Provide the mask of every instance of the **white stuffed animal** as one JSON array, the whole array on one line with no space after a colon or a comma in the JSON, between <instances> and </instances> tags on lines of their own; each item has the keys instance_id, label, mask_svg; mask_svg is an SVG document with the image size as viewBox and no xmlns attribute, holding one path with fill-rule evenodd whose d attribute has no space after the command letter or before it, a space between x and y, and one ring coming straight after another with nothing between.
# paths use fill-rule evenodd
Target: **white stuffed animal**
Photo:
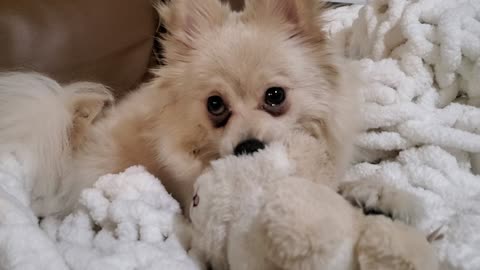
<instances>
[{"instance_id":1,"label":"white stuffed animal","mask_svg":"<svg viewBox=\"0 0 480 270\"><path fill-rule=\"evenodd\" d=\"M382 216L366 216L348 202L333 189L336 181L327 178L335 176L328 164L329 156L315 156L320 160L321 166L311 167L312 164L305 166L306 159L298 155L299 151L311 149L310 154L319 149L292 147L287 148L278 144L249 156L229 157L213 162L211 168L197 180L190 215L193 226L193 239L191 253L214 270L229 269L233 270L314 269L344 270L351 269L412 269L431 270L439 268L433 249L424 235L412 228ZM314 177L318 174L314 182L302 176ZM296 166L290 158L295 155Z\"/></svg>"}]
</instances>

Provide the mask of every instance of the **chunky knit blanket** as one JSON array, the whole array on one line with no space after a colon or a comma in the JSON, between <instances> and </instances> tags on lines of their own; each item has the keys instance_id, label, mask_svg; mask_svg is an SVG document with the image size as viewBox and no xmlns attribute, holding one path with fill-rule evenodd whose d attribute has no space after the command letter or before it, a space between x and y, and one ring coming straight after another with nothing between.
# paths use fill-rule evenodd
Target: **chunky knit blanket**
<instances>
[{"instance_id":1,"label":"chunky knit blanket","mask_svg":"<svg viewBox=\"0 0 480 270\"><path fill-rule=\"evenodd\" d=\"M373 180L381 181L416 195L418 207L425 210L410 222L427 233L439 228L443 230L443 238L435 243L444 269L480 269L480 236L475 232L480 226L480 132L480 31L480 0L422 0L418 1L398 0L370 0L366 6L341 7L328 13L329 24L327 28L332 38L336 40L346 56L354 61L358 61L368 82L363 91L364 132L357 139L358 155L355 163L348 173L347 181Z\"/></svg>"}]
</instances>

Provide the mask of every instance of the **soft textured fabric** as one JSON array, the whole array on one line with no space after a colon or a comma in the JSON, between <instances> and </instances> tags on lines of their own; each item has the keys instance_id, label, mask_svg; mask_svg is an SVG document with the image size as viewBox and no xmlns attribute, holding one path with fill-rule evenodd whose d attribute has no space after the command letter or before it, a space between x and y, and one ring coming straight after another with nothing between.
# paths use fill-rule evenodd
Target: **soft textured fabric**
<instances>
[{"instance_id":1,"label":"soft textured fabric","mask_svg":"<svg viewBox=\"0 0 480 270\"><path fill-rule=\"evenodd\" d=\"M363 107L364 131L356 141L359 151L355 164L348 173L347 180L354 181L372 179L384 182L416 195L419 208L424 208L425 212L410 222L427 233L441 228L444 238L435 244L445 269L480 269L480 239L475 228L480 228L480 162L480 109L474 106L479 106L480 86L480 1L423 0L419 1L395 0L371 0L365 7L358 6L339 8L329 14L330 23L327 28L332 38L336 39L345 55L361 64L368 82L363 91L364 102Z\"/></svg>"},{"instance_id":2,"label":"soft textured fabric","mask_svg":"<svg viewBox=\"0 0 480 270\"><path fill-rule=\"evenodd\" d=\"M159 181L140 167L133 167L118 175L107 175L99 179L93 188L85 190L81 198L79 209L62 220L52 217L46 217L39 223L29 207L28 194L25 185L28 181L22 162L10 154L0 155L0 269L31 270L47 269L51 270L100 270L197 269L196 264L188 256L183 246L188 239L183 237L189 235L178 204L166 191Z\"/></svg>"}]
</instances>

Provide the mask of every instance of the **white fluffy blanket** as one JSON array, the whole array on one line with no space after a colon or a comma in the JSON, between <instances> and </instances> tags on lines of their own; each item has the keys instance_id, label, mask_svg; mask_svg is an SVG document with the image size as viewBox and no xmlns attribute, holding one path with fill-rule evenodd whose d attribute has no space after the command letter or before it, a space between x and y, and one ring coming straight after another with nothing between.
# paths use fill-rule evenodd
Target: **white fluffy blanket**
<instances>
[{"instance_id":1,"label":"white fluffy blanket","mask_svg":"<svg viewBox=\"0 0 480 270\"><path fill-rule=\"evenodd\" d=\"M435 243L445 269L480 269L480 236L477 231L480 227L480 176L473 174L480 171L480 110L473 106L480 106L480 0L428 0L418 1L396 0L371 0L368 5L336 9L329 14L328 30L345 54L361 64L369 84L363 89L365 132L359 136L357 143L361 151L357 161L348 174L348 180L355 181L374 179L388 183L417 195L418 205L426 209L425 213L411 222L427 233L442 226L444 238ZM47 269L51 270L70 269L130 269L198 269L183 248L180 230L187 229L179 213L179 207L158 181L138 166L118 175L107 175L98 180L94 188L84 191L81 200L81 208L63 220L47 217L39 223L30 210L23 164L9 153L0 156L0 269L10 270Z\"/></svg>"},{"instance_id":2,"label":"white fluffy blanket","mask_svg":"<svg viewBox=\"0 0 480 270\"><path fill-rule=\"evenodd\" d=\"M329 14L331 22L328 27L331 37L337 40L347 56L359 62L368 81L363 93L364 132L358 137L357 144L359 152L356 163L349 171L347 179L352 181L371 180L382 181L417 195L416 204L425 210L424 214L416 217L411 223L427 233L441 227L445 238L435 243L444 269L480 269L480 235L476 232L480 227L480 138L480 110L474 106L480 106L480 0L422 0L418 1L396 0L371 0L365 7L358 6L336 9Z\"/></svg>"},{"instance_id":3,"label":"white fluffy blanket","mask_svg":"<svg viewBox=\"0 0 480 270\"><path fill-rule=\"evenodd\" d=\"M189 239L180 239L179 236L189 235L181 232L188 229L180 212L179 205L166 191L159 181L140 167L133 167L118 175L107 175L100 178L93 188L84 191L80 200L81 207L63 220L48 217L39 222L27 206L29 203L24 184L28 181L23 173L22 163L11 154L0 155L0 269L5 270L98 270L144 270L165 269L194 270L198 268L188 255L182 244Z\"/></svg>"}]
</instances>

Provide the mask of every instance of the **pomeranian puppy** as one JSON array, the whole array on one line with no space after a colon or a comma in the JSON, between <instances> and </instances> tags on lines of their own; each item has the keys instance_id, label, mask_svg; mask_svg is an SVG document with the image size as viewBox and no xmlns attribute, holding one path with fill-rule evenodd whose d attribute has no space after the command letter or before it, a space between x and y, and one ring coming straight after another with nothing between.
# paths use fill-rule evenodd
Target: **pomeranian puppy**
<instances>
[{"instance_id":1,"label":"pomeranian puppy","mask_svg":"<svg viewBox=\"0 0 480 270\"><path fill-rule=\"evenodd\" d=\"M68 213L75 204L82 189L91 185L103 174L120 172L133 165L142 165L159 178L187 212L196 177L214 160L227 155L252 153L275 141L282 141L286 135L296 130L301 130L328 144L328 154L341 174L349 157L355 131L357 102L355 83L349 84L353 75L346 72L334 53L322 28L322 4L317 0L247 0L243 12L234 12L218 0L176 0L158 7L160 17L168 31L163 41L166 65L155 71L155 78L105 112L103 116L89 127L81 142L71 153L70 164L55 174L61 181L55 182L55 197L45 191L43 196L37 194L33 202L34 208L39 215ZM34 133L41 134L66 130L72 125L63 119L54 126L35 125ZM50 143L68 144L68 136L61 136ZM55 170L56 164L42 164L44 170ZM44 106L54 107L47 104L31 104L34 111ZM37 186L42 186L53 178L43 177ZM39 150L43 155L51 155L50 151ZM58 121L53 117L44 121ZM15 135L17 126L10 131ZM59 97L40 97L44 99ZM50 156L46 159L57 159Z\"/></svg>"}]
</instances>

